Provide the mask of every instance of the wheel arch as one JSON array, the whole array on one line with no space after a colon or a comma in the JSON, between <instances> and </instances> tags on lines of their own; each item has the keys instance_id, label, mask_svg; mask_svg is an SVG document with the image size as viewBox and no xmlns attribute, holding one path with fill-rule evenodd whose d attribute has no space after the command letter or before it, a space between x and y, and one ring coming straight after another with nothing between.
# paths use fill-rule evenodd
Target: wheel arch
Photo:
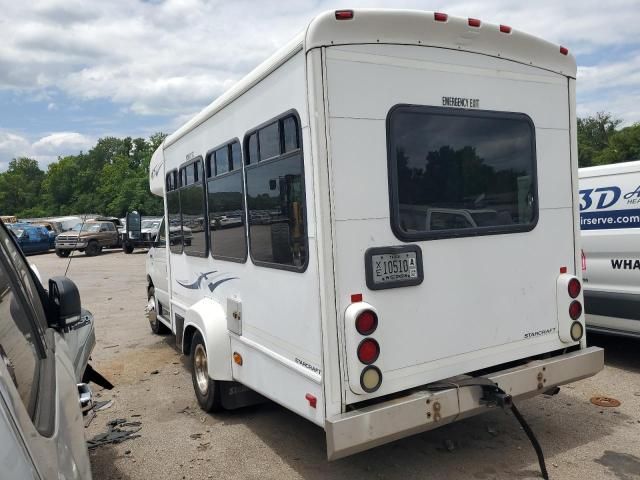
<instances>
[{"instance_id":1,"label":"wheel arch","mask_svg":"<svg viewBox=\"0 0 640 480\"><path fill-rule=\"evenodd\" d=\"M231 346L227 327L225 311L219 303L207 298L203 298L186 311L182 344L182 350L185 355L190 355L191 351L193 338L197 331L201 334L207 350L207 359L209 375L212 379L229 381L233 380L231 365Z\"/></svg>"}]
</instances>

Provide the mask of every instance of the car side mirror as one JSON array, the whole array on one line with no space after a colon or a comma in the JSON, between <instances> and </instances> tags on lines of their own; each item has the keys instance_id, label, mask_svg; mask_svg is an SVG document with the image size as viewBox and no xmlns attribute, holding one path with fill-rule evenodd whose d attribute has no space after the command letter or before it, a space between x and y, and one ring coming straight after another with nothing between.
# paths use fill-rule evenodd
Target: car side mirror
<instances>
[{"instance_id":1,"label":"car side mirror","mask_svg":"<svg viewBox=\"0 0 640 480\"><path fill-rule=\"evenodd\" d=\"M56 276L49 279L49 299L50 311L49 326L58 329L64 330L81 319L81 301L79 292L77 287L73 281L67 277L61 276Z\"/></svg>"}]
</instances>

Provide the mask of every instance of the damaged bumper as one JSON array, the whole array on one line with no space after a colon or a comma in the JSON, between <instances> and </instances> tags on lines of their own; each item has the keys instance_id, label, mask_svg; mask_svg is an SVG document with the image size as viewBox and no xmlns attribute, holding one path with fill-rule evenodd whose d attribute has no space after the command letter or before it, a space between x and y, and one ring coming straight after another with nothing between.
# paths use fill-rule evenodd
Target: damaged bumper
<instances>
[{"instance_id":1,"label":"damaged bumper","mask_svg":"<svg viewBox=\"0 0 640 480\"><path fill-rule=\"evenodd\" d=\"M327 453L330 460L341 458L376 446L414 434L437 428L443 425L484 412L489 408L481 399L483 394L481 386L471 386L433 391L426 388L413 392L409 395L328 418L325 426L327 441ZM528 398L544 392L554 387L589 377L599 372L604 366L604 350L596 346L542 360L532 361L524 365L493 373L487 377L515 400Z\"/></svg>"}]
</instances>

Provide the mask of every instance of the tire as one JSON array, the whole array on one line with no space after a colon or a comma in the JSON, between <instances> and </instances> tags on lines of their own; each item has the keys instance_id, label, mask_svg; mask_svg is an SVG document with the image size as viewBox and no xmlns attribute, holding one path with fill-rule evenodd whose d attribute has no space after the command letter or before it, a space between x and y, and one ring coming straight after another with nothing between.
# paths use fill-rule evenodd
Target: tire
<instances>
[{"instance_id":1,"label":"tire","mask_svg":"<svg viewBox=\"0 0 640 480\"><path fill-rule=\"evenodd\" d=\"M95 240L91 240L93 241L90 241L85 250L85 254L90 257L98 255L100 253L101 249L97 242Z\"/></svg>"},{"instance_id":2,"label":"tire","mask_svg":"<svg viewBox=\"0 0 640 480\"><path fill-rule=\"evenodd\" d=\"M157 317L158 310L154 292L155 292L154 287L149 287L148 292L147 317L149 321L152 332L157 335L167 334L169 330Z\"/></svg>"},{"instance_id":3,"label":"tire","mask_svg":"<svg viewBox=\"0 0 640 480\"><path fill-rule=\"evenodd\" d=\"M200 407L206 412L216 412L222 410L220 387L217 382L209 377L207 370L207 353L205 344L201 334L196 332L192 340L190 356L191 360L192 376L193 387ZM204 365L203 362L203 355L204 357Z\"/></svg>"},{"instance_id":4,"label":"tire","mask_svg":"<svg viewBox=\"0 0 640 480\"><path fill-rule=\"evenodd\" d=\"M55 252L58 257L62 258L66 258L70 256L71 252L71 250L56 249Z\"/></svg>"},{"instance_id":5,"label":"tire","mask_svg":"<svg viewBox=\"0 0 640 480\"><path fill-rule=\"evenodd\" d=\"M134 248L133 244L126 242L128 243L123 243L122 248L122 249L125 254L129 254L133 253L134 249Z\"/></svg>"}]
</instances>

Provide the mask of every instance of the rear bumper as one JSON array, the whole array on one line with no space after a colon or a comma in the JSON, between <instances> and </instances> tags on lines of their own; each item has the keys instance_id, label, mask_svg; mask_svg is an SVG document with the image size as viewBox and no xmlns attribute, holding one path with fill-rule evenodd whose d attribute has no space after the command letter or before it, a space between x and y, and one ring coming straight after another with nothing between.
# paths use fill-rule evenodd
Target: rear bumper
<instances>
[{"instance_id":1,"label":"rear bumper","mask_svg":"<svg viewBox=\"0 0 640 480\"><path fill-rule=\"evenodd\" d=\"M331 461L395 440L414 434L437 428L443 425L484 412L490 407L480 403L482 392L481 387L465 387L436 391L422 390L416 391L406 396L328 418L325 425L328 457ZM497 372L487 376L516 400L532 397L554 387L589 377L599 372L604 367L604 350L597 347L590 347L585 349L542 360L531 361L525 365Z\"/></svg>"}]
</instances>

